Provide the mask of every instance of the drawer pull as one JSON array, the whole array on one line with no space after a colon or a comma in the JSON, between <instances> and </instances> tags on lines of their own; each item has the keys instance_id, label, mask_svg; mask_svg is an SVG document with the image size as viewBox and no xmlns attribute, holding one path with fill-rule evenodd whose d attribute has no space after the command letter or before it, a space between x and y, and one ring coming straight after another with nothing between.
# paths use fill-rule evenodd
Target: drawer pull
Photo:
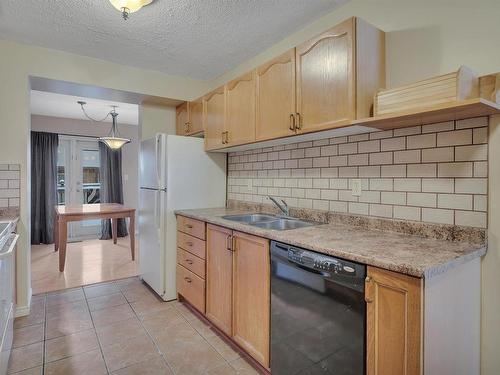
<instances>
[{"instance_id":1,"label":"drawer pull","mask_svg":"<svg viewBox=\"0 0 500 375\"><path fill-rule=\"evenodd\" d=\"M186 224L186 226L185 224L186 228L191 229L194 227L190 224Z\"/></svg>"},{"instance_id":2,"label":"drawer pull","mask_svg":"<svg viewBox=\"0 0 500 375\"><path fill-rule=\"evenodd\" d=\"M185 260L186 262L187 263L191 265L193 264L193 261L191 259L187 259Z\"/></svg>"},{"instance_id":3,"label":"drawer pull","mask_svg":"<svg viewBox=\"0 0 500 375\"><path fill-rule=\"evenodd\" d=\"M185 245L192 247L194 245L193 242L189 241L185 243L187 244Z\"/></svg>"},{"instance_id":4,"label":"drawer pull","mask_svg":"<svg viewBox=\"0 0 500 375\"><path fill-rule=\"evenodd\" d=\"M187 277L184 277L184 279L187 283L191 283L192 282L191 278Z\"/></svg>"}]
</instances>

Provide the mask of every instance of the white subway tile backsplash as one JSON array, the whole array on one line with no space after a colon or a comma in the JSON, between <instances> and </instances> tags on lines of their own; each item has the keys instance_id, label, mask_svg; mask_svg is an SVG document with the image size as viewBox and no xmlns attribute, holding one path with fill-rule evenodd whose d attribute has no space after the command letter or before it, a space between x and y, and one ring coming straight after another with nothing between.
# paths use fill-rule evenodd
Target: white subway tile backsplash
<instances>
[{"instance_id":1,"label":"white subway tile backsplash","mask_svg":"<svg viewBox=\"0 0 500 375\"><path fill-rule=\"evenodd\" d=\"M292 206L400 219L482 227L486 226L488 182L488 120L483 118L427 124L421 126L306 142L228 154L228 198L262 203L267 194L283 197ZM14 194L19 191L19 172L0 165L0 194ZM361 179L362 191L360 197L351 195L351 179ZM16 197L4 198L6 205L20 198ZM248 189L248 179L253 187Z\"/></svg>"},{"instance_id":2,"label":"white subway tile backsplash","mask_svg":"<svg viewBox=\"0 0 500 375\"><path fill-rule=\"evenodd\" d=\"M0 208L16 208L20 206L20 164L14 164L2 163L0 166Z\"/></svg>"}]
</instances>

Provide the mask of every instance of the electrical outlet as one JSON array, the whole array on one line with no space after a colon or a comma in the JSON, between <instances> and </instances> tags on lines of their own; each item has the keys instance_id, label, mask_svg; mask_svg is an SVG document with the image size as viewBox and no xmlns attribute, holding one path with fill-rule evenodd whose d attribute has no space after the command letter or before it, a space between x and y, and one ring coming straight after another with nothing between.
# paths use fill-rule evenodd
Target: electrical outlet
<instances>
[{"instance_id":1,"label":"electrical outlet","mask_svg":"<svg viewBox=\"0 0 500 375\"><path fill-rule=\"evenodd\" d=\"M354 179L352 180L351 181L352 191L352 195L355 196L361 196L362 191L361 180L359 179Z\"/></svg>"}]
</instances>

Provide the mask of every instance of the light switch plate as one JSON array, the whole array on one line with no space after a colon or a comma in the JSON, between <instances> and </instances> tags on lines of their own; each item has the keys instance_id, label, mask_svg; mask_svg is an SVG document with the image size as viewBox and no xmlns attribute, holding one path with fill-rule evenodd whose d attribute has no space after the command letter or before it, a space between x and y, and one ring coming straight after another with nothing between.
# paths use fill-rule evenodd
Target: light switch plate
<instances>
[{"instance_id":1,"label":"light switch plate","mask_svg":"<svg viewBox=\"0 0 500 375\"><path fill-rule=\"evenodd\" d=\"M352 195L355 196L361 196L362 190L361 184L361 180L359 179L353 179L351 182L352 191Z\"/></svg>"}]
</instances>

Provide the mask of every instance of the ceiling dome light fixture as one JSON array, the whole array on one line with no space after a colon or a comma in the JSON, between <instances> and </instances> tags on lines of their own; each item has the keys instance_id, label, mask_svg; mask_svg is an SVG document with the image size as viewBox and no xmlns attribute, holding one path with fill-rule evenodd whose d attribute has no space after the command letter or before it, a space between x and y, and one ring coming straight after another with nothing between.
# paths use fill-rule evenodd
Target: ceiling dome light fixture
<instances>
[{"instance_id":1,"label":"ceiling dome light fixture","mask_svg":"<svg viewBox=\"0 0 500 375\"><path fill-rule=\"evenodd\" d=\"M112 150L117 150L132 140L120 137L118 132L117 125L117 120L118 114L116 111L117 106L111 105L112 109L104 118L100 120L96 120L89 116L85 110L84 106L87 102L81 101L76 102L80 105L83 112L86 117L90 120L96 122L102 122L106 120L111 114L112 118L112 126L110 134L108 136L100 137L99 141L103 142L106 146Z\"/></svg>"},{"instance_id":2,"label":"ceiling dome light fixture","mask_svg":"<svg viewBox=\"0 0 500 375\"><path fill-rule=\"evenodd\" d=\"M112 5L118 10L122 13L123 20L128 20L130 13L133 13L139 10L144 6L149 4L154 0L109 0Z\"/></svg>"}]
</instances>

